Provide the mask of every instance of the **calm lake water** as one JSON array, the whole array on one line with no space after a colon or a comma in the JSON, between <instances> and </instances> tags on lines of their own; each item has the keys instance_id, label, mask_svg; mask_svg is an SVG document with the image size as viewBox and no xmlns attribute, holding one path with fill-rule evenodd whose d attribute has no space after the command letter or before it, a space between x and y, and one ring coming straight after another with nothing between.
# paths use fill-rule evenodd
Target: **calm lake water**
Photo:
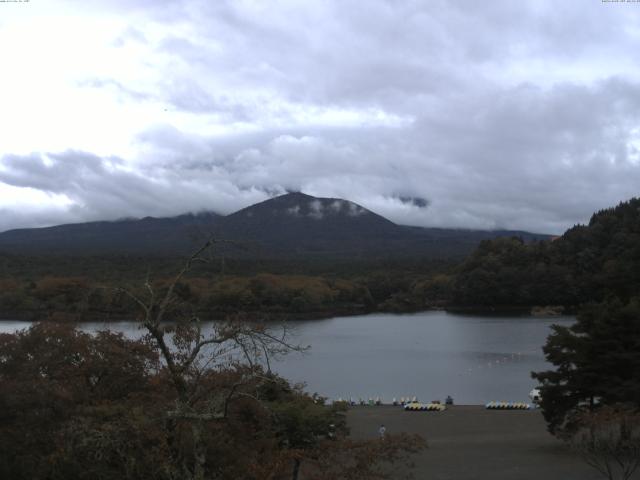
<instances>
[{"instance_id":1,"label":"calm lake water","mask_svg":"<svg viewBox=\"0 0 640 480\"><path fill-rule=\"evenodd\" d=\"M307 390L332 398L366 398L380 396L387 403L394 397L417 396L421 401L442 400L450 394L458 404L486 403L491 400L528 401L528 393L536 384L530 377L530 372L550 368L545 362L541 348L553 324L570 325L575 318L503 317L457 315L438 311L404 315L378 314L307 321L291 322L293 341L312 348L306 354L291 354L272 364L273 369L292 381L307 383ZM111 324L97 323L82 324L82 329L89 331L108 328L124 332L129 336L139 336L136 323L120 322ZM27 322L0 322L0 332L8 332L27 327Z\"/></svg>"}]
</instances>

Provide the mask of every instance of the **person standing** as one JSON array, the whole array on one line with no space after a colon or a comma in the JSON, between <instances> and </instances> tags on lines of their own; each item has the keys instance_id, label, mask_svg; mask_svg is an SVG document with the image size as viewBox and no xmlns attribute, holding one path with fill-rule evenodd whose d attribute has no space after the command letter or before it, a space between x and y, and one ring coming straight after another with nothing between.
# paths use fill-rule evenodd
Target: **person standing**
<instances>
[{"instance_id":1,"label":"person standing","mask_svg":"<svg viewBox=\"0 0 640 480\"><path fill-rule=\"evenodd\" d=\"M380 439L384 439L385 437L386 429L384 425L385 424L381 424L381 425L378 431L379 433Z\"/></svg>"}]
</instances>

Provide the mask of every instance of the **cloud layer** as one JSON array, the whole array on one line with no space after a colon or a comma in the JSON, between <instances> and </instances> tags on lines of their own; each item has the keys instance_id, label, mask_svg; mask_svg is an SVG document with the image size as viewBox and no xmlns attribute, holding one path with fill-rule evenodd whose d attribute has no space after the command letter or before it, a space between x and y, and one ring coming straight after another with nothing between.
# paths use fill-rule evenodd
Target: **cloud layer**
<instances>
[{"instance_id":1,"label":"cloud layer","mask_svg":"<svg viewBox=\"0 0 640 480\"><path fill-rule=\"evenodd\" d=\"M361 2L231 1L211 2L168 0L160 8L158 2L97 2L80 15L75 9L32 4L0 20L0 50L9 72L0 79L0 102L7 107L0 112L0 229L132 216L169 215L206 209L227 213L288 190L352 200L398 223L469 228L508 228L557 233L588 218L595 211L640 193L640 69L636 52L640 50L640 5L576 1L556 2L370 1L364 16ZM46 44L25 37L25 28L38 28Z\"/></svg>"}]
</instances>

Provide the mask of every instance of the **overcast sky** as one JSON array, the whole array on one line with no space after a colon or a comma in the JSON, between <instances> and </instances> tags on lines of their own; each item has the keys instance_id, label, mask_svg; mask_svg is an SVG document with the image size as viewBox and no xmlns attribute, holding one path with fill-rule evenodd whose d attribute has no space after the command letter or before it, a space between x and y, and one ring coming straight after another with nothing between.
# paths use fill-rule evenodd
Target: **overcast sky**
<instances>
[{"instance_id":1,"label":"overcast sky","mask_svg":"<svg viewBox=\"0 0 640 480\"><path fill-rule=\"evenodd\" d=\"M506 228L555 233L588 220L592 212L640 194L640 3L593 0L467 1L336 0L264 1L114 0L85 2L32 0L26 3L0 2L0 230L91 220L174 215L188 211L211 210L225 214L291 189L314 195L350 199L400 224L492 229Z\"/></svg>"}]
</instances>

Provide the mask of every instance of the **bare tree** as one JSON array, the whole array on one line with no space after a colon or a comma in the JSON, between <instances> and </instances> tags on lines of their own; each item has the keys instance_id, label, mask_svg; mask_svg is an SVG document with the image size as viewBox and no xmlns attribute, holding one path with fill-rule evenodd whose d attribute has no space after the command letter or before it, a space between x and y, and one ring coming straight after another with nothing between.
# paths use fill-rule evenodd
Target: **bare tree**
<instances>
[{"instance_id":1,"label":"bare tree","mask_svg":"<svg viewBox=\"0 0 640 480\"><path fill-rule=\"evenodd\" d=\"M594 468L609 480L629 480L640 465L640 413L636 410L625 408L603 407L594 411L584 413L578 420L579 427L567 439L571 448L580 454L586 463Z\"/></svg>"},{"instance_id":2,"label":"bare tree","mask_svg":"<svg viewBox=\"0 0 640 480\"><path fill-rule=\"evenodd\" d=\"M214 323L205 330L199 317L179 293L183 279L197 264L211 261L213 247L220 242L211 238L188 258L176 276L160 289L147 278L144 284L143 294L124 288L117 289L136 303L141 310L141 325L147 332L147 336L159 351L175 393L175 408L166 413L169 421L188 421L191 429L193 451L190 459L182 458L181 478L200 480L205 479L206 446L203 435L206 422L223 420L227 416L229 401L240 396L255 396L244 386L255 388L257 380L269 381L261 366L264 362L268 373L270 369L269 360L271 356L305 349L287 342L287 330L283 326L277 334L263 324L243 321L237 317ZM224 388L212 388L209 382L203 381L209 372L235 368L234 383Z\"/></svg>"}]
</instances>

